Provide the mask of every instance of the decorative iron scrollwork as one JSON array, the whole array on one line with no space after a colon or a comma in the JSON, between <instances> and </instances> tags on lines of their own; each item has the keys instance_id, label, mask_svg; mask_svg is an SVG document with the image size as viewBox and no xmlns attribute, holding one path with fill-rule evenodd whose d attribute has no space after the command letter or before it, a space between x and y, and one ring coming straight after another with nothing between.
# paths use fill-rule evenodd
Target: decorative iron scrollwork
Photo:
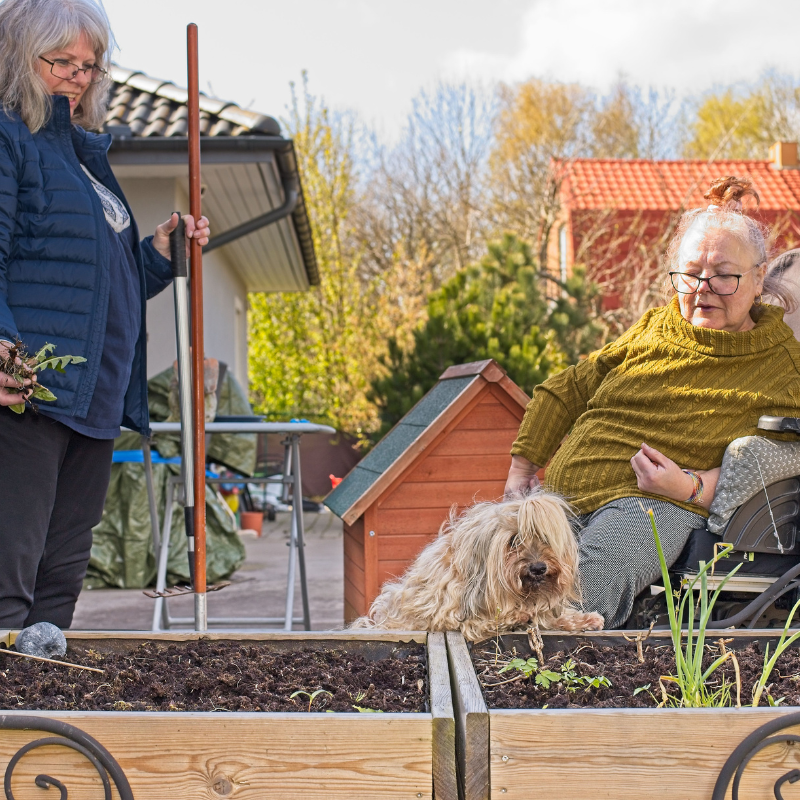
<instances>
[{"instance_id":1,"label":"decorative iron scrollwork","mask_svg":"<svg viewBox=\"0 0 800 800\"><path fill-rule=\"evenodd\" d=\"M105 800L112 800L111 781L113 781L121 800L133 800L133 794L125 774L113 756L96 740L78 728L61 721L44 717L24 715L0 715L0 730L19 730L42 731L58 735L35 740L25 745L16 752L9 762L4 775L4 789L6 800L15 800L11 787L12 773L18 762L30 751L40 747L54 745L67 747L78 752L86 758L96 770L103 784ZM56 788L60 791L60 800L68 800L68 790L62 782L48 775L40 774L35 779L36 785L43 789Z\"/></svg>"},{"instance_id":2,"label":"decorative iron scrollwork","mask_svg":"<svg viewBox=\"0 0 800 800\"><path fill-rule=\"evenodd\" d=\"M712 796L712 800L724 800L728 787L733 777L732 800L739 800L739 787L742 775L750 760L763 749L779 743L800 743L800 736L790 734L772 735L779 731L800 724L800 712L795 712L770 721L757 729L745 738L736 748L726 762L719 775ZM785 783L796 783L800 778L800 770L794 769L779 777L774 786L774 795L777 800L784 800L781 789Z\"/></svg>"}]
</instances>

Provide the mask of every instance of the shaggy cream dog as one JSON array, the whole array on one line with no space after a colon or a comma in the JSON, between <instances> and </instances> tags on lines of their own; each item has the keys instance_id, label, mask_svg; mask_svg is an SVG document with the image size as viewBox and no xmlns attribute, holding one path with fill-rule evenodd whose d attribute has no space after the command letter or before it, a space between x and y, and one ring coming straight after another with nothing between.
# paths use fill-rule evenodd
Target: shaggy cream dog
<instances>
[{"instance_id":1,"label":"shaggy cream dog","mask_svg":"<svg viewBox=\"0 0 800 800\"><path fill-rule=\"evenodd\" d=\"M457 515L454 508L436 540L427 546L400 579L385 584L366 616L355 621L351 627L435 631L460 630L469 641L478 641L496 633L525 626L562 630L603 629L603 618L598 614L579 611L573 604L578 601L577 542L568 518L570 512L565 500L553 493L539 489L527 495L496 502L480 502Z\"/></svg>"}]
</instances>

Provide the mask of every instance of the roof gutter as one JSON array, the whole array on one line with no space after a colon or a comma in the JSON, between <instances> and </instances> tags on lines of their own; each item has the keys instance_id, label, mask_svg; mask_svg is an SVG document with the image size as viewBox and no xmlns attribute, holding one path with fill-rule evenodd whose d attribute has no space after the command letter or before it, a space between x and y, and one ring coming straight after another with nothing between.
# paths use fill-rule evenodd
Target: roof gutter
<instances>
[{"instance_id":1,"label":"roof gutter","mask_svg":"<svg viewBox=\"0 0 800 800\"><path fill-rule=\"evenodd\" d=\"M202 162L210 164L237 163L251 163L260 161L259 154L274 154L284 194L284 201L281 206L213 237L202 251L206 252L223 246L291 215L310 286L319 285L320 280L309 220L305 204L292 140L276 136L253 136L231 137L201 137ZM112 164L165 164L188 163L188 143L186 137L114 138L109 155Z\"/></svg>"}]
</instances>

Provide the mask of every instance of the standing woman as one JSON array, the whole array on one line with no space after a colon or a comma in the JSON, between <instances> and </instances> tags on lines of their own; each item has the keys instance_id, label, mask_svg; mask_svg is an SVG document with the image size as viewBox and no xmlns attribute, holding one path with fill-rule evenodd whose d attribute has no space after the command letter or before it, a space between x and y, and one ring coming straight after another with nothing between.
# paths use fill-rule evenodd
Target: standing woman
<instances>
[{"instance_id":1,"label":"standing woman","mask_svg":"<svg viewBox=\"0 0 800 800\"><path fill-rule=\"evenodd\" d=\"M110 83L107 71L114 41L105 12L91 0L3 0L0 4L0 246L0 351L6 356L8 346L19 338L31 353L49 341L56 345L56 354L82 356L86 363L68 366L64 374L48 373L47 383L58 399L19 415L7 409L32 391L0 373L0 627L23 627L43 620L69 628L90 555L93 528L100 520L109 480L113 442L123 424L144 434L148 432L145 302L170 283L169 234L179 222L176 214L156 228L155 235L140 241L130 208L110 169L107 153L112 137L90 132L103 126ZM208 243L208 221L186 217L186 235Z\"/></svg>"}]
</instances>

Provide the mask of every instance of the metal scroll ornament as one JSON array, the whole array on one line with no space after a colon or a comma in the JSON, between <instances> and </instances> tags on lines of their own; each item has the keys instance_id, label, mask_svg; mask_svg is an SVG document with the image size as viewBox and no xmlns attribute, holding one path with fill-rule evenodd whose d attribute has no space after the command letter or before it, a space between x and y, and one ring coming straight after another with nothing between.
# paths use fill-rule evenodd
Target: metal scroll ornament
<instances>
[{"instance_id":1,"label":"metal scroll ornament","mask_svg":"<svg viewBox=\"0 0 800 800\"><path fill-rule=\"evenodd\" d=\"M12 775L17 763L29 752L40 747L57 745L73 749L85 757L95 768L102 782L105 800L112 800L111 781L113 781L121 800L133 800L133 794L128 781L120 766L110 753L95 739L76 727L60 721L37 716L0 715L0 730L21 730L42 731L58 735L43 738L30 742L19 749L9 761L4 777L4 789L6 800L15 800L11 787ZM40 774L35 779L35 783L38 787L46 789L53 787L60 791L60 800L68 800L68 790L62 782L48 775Z\"/></svg>"},{"instance_id":2,"label":"metal scroll ornament","mask_svg":"<svg viewBox=\"0 0 800 800\"><path fill-rule=\"evenodd\" d=\"M724 800L728 787L733 777L732 800L739 800L739 786L745 769L752 758L766 748L779 743L800 743L800 736L791 734L772 735L779 731L800 724L800 712L795 712L773 720L760 727L744 739L727 760L718 777L712 796L712 800ZM786 783L796 783L800 778L800 770L793 769L779 777L774 784L774 795L777 800L784 800L781 790Z\"/></svg>"}]
</instances>

